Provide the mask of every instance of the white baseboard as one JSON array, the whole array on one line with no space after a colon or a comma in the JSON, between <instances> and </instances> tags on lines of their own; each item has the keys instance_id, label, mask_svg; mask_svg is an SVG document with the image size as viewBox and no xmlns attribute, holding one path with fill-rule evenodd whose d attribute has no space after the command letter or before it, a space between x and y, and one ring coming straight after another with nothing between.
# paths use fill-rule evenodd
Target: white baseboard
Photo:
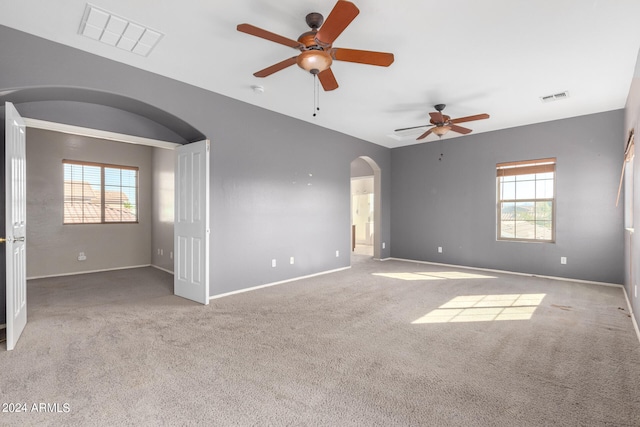
<instances>
[{"instance_id":1,"label":"white baseboard","mask_svg":"<svg viewBox=\"0 0 640 427\"><path fill-rule=\"evenodd\" d=\"M274 282L257 286L238 290L221 294L210 296L209 299L210 300L221 298L237 294L256 290L264 288L305 279L323 275L341 271L346 270L352 268L349 266L336 269L321 272L312 274L311 275L301 276L276 282Z\"/></svg>"},{"instance_id":2,"label":"white baseboard","mask_svg":"<svg viewBox=\"0 0 640 427\"><path fill-rule=\"evenodd\" d=\"M510 271L477 267L473 267L460 265L440 263L397 258L391 257L384 260L394 260L404 262L435 265L466 269L515 275L530 277L536 277L554 280L567 281L579 283L599 285L602 286L619 287L623 287L623 284L618 284L603 282L585 280L562 277L550 276L536 274L516 272Z\"/></svg>"},{"instance_id":3,"label":"white baseboard","mask_svg":"<svg viewBox=\"0 0 640 427\"><path fill-rule=\"evenodd\" d=\"M151 264L151 267L155 268L159 270L163 271L172 275L174 275L174 272L172 271L159 266Z\"/></svg>"},{"instance_id":4,"label":"white baseboard","mask_svg":"<svg viewBox=\"0 0 640 427\"><path fill-rule=\"evenodd\" d=\"M104 269L83 271L67 273L63 273L50 275L35 276L31 277L27 277L27 280L46 278L60 277L77 275L112 271L129 269L146 267L150 267L151 265L152 264L138 265L119 267Z\"/></svg>"}]
</instances>

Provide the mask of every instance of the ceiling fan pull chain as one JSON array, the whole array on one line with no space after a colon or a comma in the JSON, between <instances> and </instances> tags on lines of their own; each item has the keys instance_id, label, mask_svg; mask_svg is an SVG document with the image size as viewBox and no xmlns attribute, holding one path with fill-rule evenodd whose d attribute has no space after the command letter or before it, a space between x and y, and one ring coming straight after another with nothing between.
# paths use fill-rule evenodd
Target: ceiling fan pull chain
<instances>
[{"instance_id":1,"label":"ceiling fan pull chain","mask_svg":"<svg viewBox=\"0 0 640 427\"><path fill-rule=\"evenodd\" d=\"M316 117L316 111L320 111L319 104L319 85L318 81L317 76L316 74L313 74L314 82L314 88L313 86L314 94L313 117Z\"/></svg>"},{"instance_id":2,"label":"ceiling fan pull chain","mask_svg":"<svg viewBox=\"0 0 640 427\"><path fill-rule=\"evenodd\" d=\"M316 89L317 99L316 105L315 107L316 111L318 111L320 110L319 106L320 100L320 92L319 88L320 84L318 79L316 77L315 91Z\"/></svg>"}]
</instances>

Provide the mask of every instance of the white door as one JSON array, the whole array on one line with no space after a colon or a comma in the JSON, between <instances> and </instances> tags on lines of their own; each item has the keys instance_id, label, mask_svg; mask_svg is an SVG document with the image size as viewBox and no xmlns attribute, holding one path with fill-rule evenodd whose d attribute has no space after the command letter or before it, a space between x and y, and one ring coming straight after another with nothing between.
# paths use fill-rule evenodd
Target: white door
<instances>
[{"instance_id":1,"label":"white door","mask_svg":"<svg viewBox=\"0 0 640 427\"><path fill-rule=\"evenodd\" d=\"M26 224L26 152L25 148L26 134L26 128L24 122L12 103L7 102L5 106L6 122L5 149L6 163L5 169L6 219L6 303L7 350L13 350L27 322L26 267L26 252L25 248Z\"/></svg>"},{"instance_id":2,"label":"white door","mask_svg":"<svg viewBox=\"0 0 640 427\"><path fill-rule=\"evenodd\" d=\"M176 147L175 184L174 251L174 294L204 304L209 304L209 163L210 142L207 140Z\"/></svg>"}]
</instances>

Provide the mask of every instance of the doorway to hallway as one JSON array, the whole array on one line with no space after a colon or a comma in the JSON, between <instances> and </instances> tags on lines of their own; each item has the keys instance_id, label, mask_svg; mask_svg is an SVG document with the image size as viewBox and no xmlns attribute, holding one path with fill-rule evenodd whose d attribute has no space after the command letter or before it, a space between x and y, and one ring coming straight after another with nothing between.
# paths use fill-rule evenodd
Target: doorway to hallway
<instances>
[{"instance_id":1,"label":"doorway to hallway","mask_svg":"<svg viewBox=\"0 0 640 427\"><path fill-rule=\"evenodd\" d=\"M350 166L351 188L350 194L351 216L351 244L352 254L380 259L380 246L381 178L380 168L374 160L366 156L361 156L352 161Z\"/></svg>"}]
</instances>

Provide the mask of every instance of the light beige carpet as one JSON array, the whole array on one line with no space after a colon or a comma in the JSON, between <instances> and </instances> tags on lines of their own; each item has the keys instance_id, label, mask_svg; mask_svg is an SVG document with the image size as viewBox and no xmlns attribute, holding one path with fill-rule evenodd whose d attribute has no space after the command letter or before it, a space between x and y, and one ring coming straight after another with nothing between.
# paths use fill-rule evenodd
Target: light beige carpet
<instances>
[{"instance_id":1,"label":"light beige carpet","mask_svg":"<svg viewBox=\"0 0 640 427\"><path fill-rule=\"evenodd\" d=\"M481 426L640 426L640 347L620 288L608 287L393 261L379 262L355 256L353 269L214 300L206 307L172 296L172 275L150 268L29 281L29 322L14 352L0 351L0 403L26 403L27 413L0 413L1 425L315 425L338 426L372 425ZM47 403L53 412L33 412L33 403Z\"/></svg>"}]
</instances>

